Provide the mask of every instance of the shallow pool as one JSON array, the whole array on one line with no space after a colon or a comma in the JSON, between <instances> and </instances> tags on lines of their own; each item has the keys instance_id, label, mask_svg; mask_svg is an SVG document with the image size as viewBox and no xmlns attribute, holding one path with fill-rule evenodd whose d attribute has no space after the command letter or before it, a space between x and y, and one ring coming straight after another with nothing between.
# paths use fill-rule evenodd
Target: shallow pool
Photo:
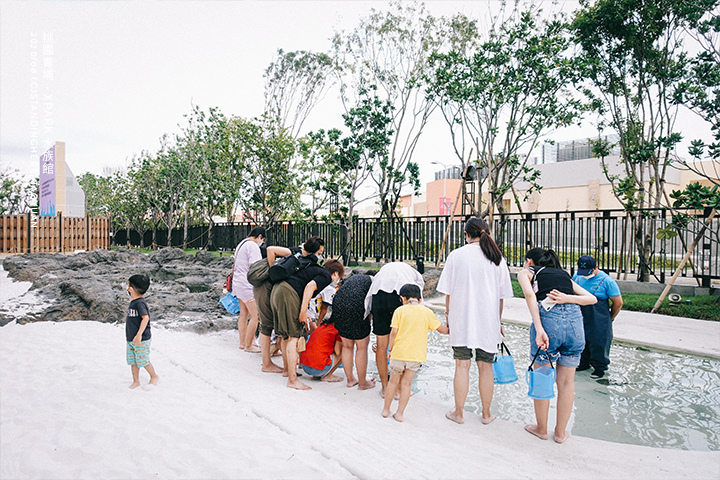
<instances>
[{"instance_id":1,"label":"shallow pool","mask_svg":"<svg viewBox=\"0 0 720 480\"><path fill-rule=\"evenodd\" d=\"M569 424L573 434L602 440L655 447L705 451L720 451L720 361L679 354L652 351L642 348L613 345L609 375L597 380L589 378L591 370L576 373L576 394L574 411ZM524 374L530 361L529 352L529 328L513 325L505 325L506 344L513 355L519 380L515 383L495 386L492 410L497 417L519 424L534 423L533 401L528 397ZM415 377L413 391L450 409L454 406L453 388L454 362L451 349L447 345L447 337L432 331L429 336L428 360ZM473 366L465 411L480 415L481 407L477 386L477 369ZM555 400L551 400L550 423L554 426ZM372 360L370 368L376 368Z\"/></svg>"}]
</instances>

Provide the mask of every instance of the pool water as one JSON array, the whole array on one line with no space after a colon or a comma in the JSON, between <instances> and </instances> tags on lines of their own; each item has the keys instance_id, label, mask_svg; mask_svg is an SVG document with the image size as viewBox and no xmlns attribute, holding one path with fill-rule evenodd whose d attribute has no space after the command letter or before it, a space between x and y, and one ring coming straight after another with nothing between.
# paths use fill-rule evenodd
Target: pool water
<instances>
[{"instance_id":1,"label":"pool water","mask_svg":"<svg viewBox=\"0 0 720 480\"><path fill-rule=\"evenodd\" d=\"M642 348L612 345L610 372L602 379L590 379L591 370L576 373L574 410L569 426L573 434L608 441L656 447L703 451L720 451L720 361L681 354L653 351ZM533 401L527 396L525 373L530 362L529 351L529 328L515 325L504 325L505 343L513 355L519 380L511 384L495 385L492 412L500 418L519 424L534 423ZM431 331L429 335L427 364L419 370L413 382L413 392L441 405L448 410L454 407L453 388L454 362L451 349L447 345L447 336ZM481 406L477 385L477 368L472 366L470 380L470 389L465 406L466 412L481 415ZM554 425L556 398L551 401L550 426ZM375 370L375 362L371 360L369 369ZM443 313L436 313L443 322Z\"/></svg>"}]
</instances>

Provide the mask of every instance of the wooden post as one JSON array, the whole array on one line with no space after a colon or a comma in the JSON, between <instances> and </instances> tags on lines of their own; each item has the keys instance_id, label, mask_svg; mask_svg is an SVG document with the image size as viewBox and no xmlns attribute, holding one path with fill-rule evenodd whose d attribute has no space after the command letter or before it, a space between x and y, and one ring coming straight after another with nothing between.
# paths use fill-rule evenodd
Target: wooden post
<instances>
[{"instance_id":1,"label":"wooden post","mask_svg":"<svg viewBox=\"0 0 720 480\"><path fill-rule=\"evenodd\" d=\"M651 313L655 313L659 308L671 288L694 250L702 238L705 232L709 226L717 211L718 210L713 209L710 215L709 215L702 228L696 237L679 265L651 311Z\"/></svg>"}]
</instances>

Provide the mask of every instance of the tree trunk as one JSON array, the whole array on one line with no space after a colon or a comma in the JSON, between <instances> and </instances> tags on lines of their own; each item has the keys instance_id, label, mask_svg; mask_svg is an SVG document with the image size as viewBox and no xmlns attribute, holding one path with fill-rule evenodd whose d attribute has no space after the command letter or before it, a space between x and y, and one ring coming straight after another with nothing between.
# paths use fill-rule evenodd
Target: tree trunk
<instances>
[{"instance_id":1,"label":"tree trunk","mask_svg":"<svg viewBox=\"0 0 720 480\"><path fill-rule=\"evenodd\" d=\"M187 247L188 243L189 217L189 213L186 207L184 214L184 219L183 240L183 247Z\"/></svg>"},{"instance_id":2,"label":"tree trunk","mask_svg":"<svg viewBox=\"0 0 720 480\"><path fill-rule=\"evenodd\" d=\"M690 257L690 256L702 238L705 232L710 225L717 211L718 210L713 209L710 215L709 215L702 228L696 237L674 273L672 277L661 294L650 313L655 313L659 308L682 270Z\"/></svg>"}]
</instances>

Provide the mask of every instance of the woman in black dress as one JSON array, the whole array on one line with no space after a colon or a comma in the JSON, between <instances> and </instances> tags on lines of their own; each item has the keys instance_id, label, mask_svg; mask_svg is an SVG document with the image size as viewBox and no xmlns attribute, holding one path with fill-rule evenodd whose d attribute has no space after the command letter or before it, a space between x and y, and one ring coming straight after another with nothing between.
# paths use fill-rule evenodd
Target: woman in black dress
<instances>
[{"instance_id":1,"label":"woman in black dress","mask_svg":"<svg viewBox=\"0 0 720 480\"><path fill-rule=\"evenodd\" d=\"M371 330L370 317L365 315L364 301L372 283L372 278L367 275L357 274L351 276L340 286L333 299L333 318L338 332L342 339L342 361L347 380L347 386L352 387L356 385L362 390L374 388L376 380L366 378L368 359L368 353L369 335ZM353 374L353 359L354 355L357 368L357 379ZM353 354L357 346L357 354Z\"/></svg>"}]
</instances>

